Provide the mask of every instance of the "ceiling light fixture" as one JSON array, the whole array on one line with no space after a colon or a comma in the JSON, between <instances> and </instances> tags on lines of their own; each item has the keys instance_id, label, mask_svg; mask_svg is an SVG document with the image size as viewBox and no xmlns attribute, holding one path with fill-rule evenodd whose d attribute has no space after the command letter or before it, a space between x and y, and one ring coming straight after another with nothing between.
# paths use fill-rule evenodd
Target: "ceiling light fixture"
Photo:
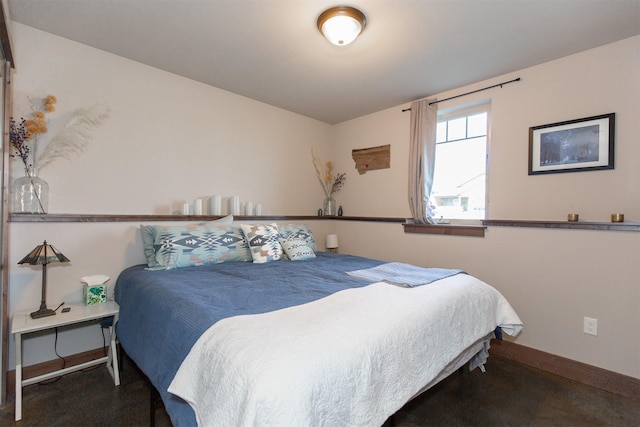
<instances>
[{"instance_id":1,"label":"ceiling light fixture","mask_svg":"<svg viewBox=\"0 0 640 427\"><path fill-rule=\"evenodd\" d=\"M317 27L327 40L333 44L339 46L345 46L353 42L364 29L366 24L366 17L361 11L352 7L344 6L337 6L324 11L318 18L317 23Z\"/></svg>"}]
</instances>

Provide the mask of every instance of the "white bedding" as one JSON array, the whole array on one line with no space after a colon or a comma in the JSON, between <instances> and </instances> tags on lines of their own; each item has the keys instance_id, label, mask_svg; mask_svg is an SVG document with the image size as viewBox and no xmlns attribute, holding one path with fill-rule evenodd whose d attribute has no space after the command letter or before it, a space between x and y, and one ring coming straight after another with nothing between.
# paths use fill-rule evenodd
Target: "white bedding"
<instances>
[{"instance_id":1,"label":"white bedding","mask_svg":"<svg viewBox=\"0 0 640 427\"><path fill-rule=\"evenodd\" d=\"M342 291L317 301L264 314L231 317L218 322L202 335L183 362L169 388L170 392L186 400L193 407L199 426L379 426L434 379L464 351L499 326L509 335L516 335L522 327L520 319L506 300L497 290L469 275L459 274L418 288L404 288L382 283Z\"/></svg>"}]
</instances>

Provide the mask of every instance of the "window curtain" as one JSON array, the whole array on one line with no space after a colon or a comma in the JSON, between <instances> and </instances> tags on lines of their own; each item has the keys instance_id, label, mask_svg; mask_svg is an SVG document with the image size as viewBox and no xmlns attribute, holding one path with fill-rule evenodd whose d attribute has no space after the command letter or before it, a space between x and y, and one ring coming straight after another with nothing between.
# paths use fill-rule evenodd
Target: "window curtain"
<instances>
[{"instance_id":1,"label":"window curtain","mask_svg":"<svg viewBox=\"0 0 640 427\"><path fill-rule=\"evenodd\" d=\"M436 99L425 99L412 102L411 106L410 129L409 176L409 202L413 220L417 223L435 223L429 215L429 200L431 192L435 162L436 135L437 125L437 106Z\"/></svg>"}]
</instances>

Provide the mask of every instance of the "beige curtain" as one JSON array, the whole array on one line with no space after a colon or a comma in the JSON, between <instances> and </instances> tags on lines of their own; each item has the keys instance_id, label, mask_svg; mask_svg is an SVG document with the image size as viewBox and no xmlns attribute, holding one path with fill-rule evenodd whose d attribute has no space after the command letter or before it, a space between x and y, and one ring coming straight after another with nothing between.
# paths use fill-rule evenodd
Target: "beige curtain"
<instances>
[{"instance_id":1,"label":"beige curtain","mask_svg":"<svg viewBox=\"0 0 640 427\"><path fill-rule=\"evenodd\" d=\"M434 223L428 214L429 199L433 181L433 174L435 163L435 155L437 120L437 106L436 99L423 99L425 100L414 101L411 105L410 151L409 156L409 203L413 218L416 223Z\"/></svg>"}]
</instances>

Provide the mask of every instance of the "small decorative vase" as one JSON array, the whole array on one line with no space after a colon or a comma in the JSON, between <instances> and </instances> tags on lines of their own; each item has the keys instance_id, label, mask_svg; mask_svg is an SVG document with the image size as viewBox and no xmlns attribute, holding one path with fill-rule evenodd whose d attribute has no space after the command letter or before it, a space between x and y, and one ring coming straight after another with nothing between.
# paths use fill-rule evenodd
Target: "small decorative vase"
<instances>
[{"instance_id":1,"label":"small decorative vase","mask_svg":"<svg viewBox=\"0 0 640 427\"><path fill-rule=\"evenodd\" d=\"M332 197L330 196L325 198L324 205L324 215L327 216L333 216L337 214L337 207L336 200Z\"/></svg>"},{"instance_id":2,"label":"small decorative vase","mask_svg":"<svg viewBox=\"0 0 640 427\"><path fill-rule=\"evenodd\" d=\"M12 211L15 213L47 213L48 209L49 187L48 183L38 176L38 169L25 169L25 175L15 180L12 185L13 201Z\"/></svg>"}]
</instances>

